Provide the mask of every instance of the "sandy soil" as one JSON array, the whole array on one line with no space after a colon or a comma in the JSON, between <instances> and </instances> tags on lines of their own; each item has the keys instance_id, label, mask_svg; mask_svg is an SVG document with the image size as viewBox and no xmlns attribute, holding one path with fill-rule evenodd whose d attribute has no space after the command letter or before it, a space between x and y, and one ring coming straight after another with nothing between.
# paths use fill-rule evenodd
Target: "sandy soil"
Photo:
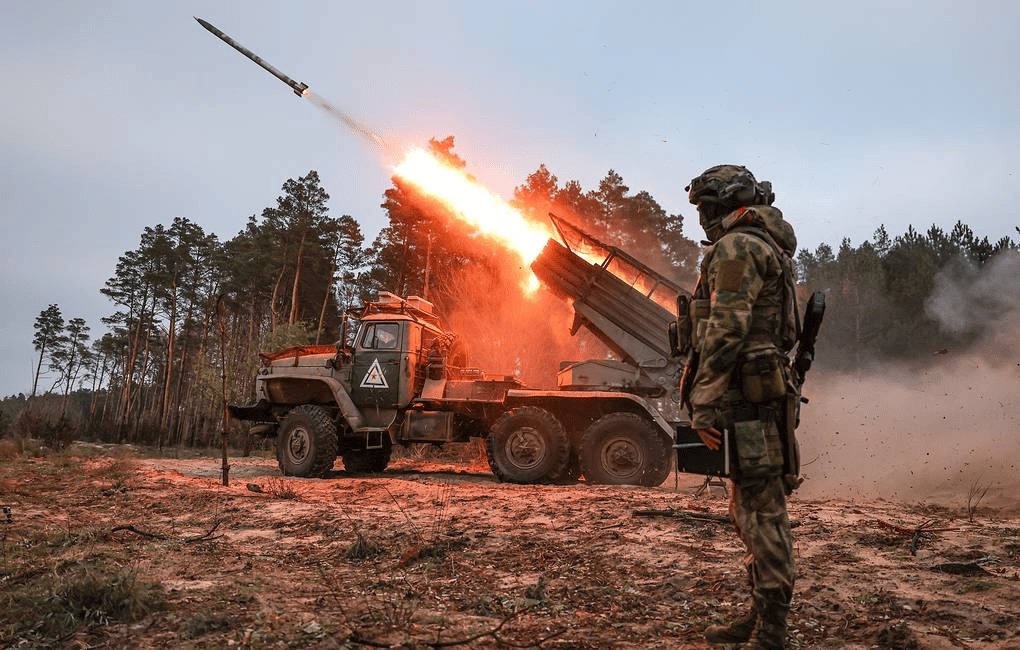
<instances>
[{"instance_id":1,"label":"sandy soil","mask_svg":"<svg viewBox=\"0 0 1020 650\"><path fill-rule=\"evenodd\" d=\"M404 458L378 476L349 476L338 467L328 479L283 479L270 458L231 458L230 486L221 485L219 458L147 459L106 453L95 457L15 458L0 466L0 503L10 507L10 520L3 524L3 585L8 594L0 615L0 647L314 647L480 647L605 648L707 648L700 631L743 606L742 552L727 522L725 486L703 486L700 477L679 474L655 489L585 485L525 486L496 483L483 464ZM966 506L966 493L954 505L799 497L791 499L799 577L790 623L791 648L1020 648L1020 512L999 508ZM83 570L126 569L160 596L157 604L128 619L80 614L86 621L55 633L41 604L25 609L32 597Z\"/></svg>"}]
</instances>

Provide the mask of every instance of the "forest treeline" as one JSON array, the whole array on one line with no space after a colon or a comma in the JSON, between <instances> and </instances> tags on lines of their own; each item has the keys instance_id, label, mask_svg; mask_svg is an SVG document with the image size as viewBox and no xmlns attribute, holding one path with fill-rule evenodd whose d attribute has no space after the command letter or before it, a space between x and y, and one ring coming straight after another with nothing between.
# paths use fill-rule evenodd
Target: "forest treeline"
<instances>
[{"instance_id":1,"label":"forest treeline","mask_svg":"<svg viewBox=\"0 0 1020 650\"><path fill-rule=\"evenodd\" d=\"M95 336L82 318L66 319L57 303L42 309L34 325L35 376L29 393L5 398L0 406L0 434L37 434L56 444L76 438L170 446L202 446L214 443L223 427L223 404L251 401L259 352L306 343L332 343L341 336L341 315L382 291L427 297L442 314L472 307L461 303L477 293L464 290L464 278L486 277L497 283L513 264L502 250L479 239L436 202L394 177L381 202L389 222L367 246L359 222L350 215L331 216L318 174L313 169L301 178L285 180L276 204L249 218L241 231L225 242L185 217L143 229L137 247L121 255L100 292L110 300L111 312L101 320L105 331ZM1004 256L1020 257L1017 244L1006 235L992 242L959 220L949 233L934 225L923 233L913 228L893 237L881 226L870 240L855 246L847 239L797 253L796 264L801 292L826 291L828 310L818 346L819 365L851 371L875 359L908 358L974 343L980 333L973 328L946 327L928 306L928 299L949 273L975 274ZM683 216L668 214L648 192L632 192L617 172L609 171L596 188L584 189L578 181L561 182L543 164L515 189L511 204L536 220L554 211L604 241L620 247L686 286L692 286L701 249L694 239L702 236L696 221L687 230ZM466 168L451 138L429 141L433 152L458 168Z\"/></svg>"}]
</instances>

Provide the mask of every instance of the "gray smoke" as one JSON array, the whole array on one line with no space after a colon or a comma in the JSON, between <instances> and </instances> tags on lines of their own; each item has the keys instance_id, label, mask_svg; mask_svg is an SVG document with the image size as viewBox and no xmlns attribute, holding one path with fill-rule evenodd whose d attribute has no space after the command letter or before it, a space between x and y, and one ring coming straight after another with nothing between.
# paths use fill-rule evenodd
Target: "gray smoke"
<instances>
[{"instance_id":1,"label":"gray smoke","mask_svg":"<svg viewBox=\"0 0 1020 650\"><path fill-rule=\"evenodd\" d=\"M837 497L884 498L905 501L924 501L962 507L983 488L988 488L981 504L1020 510L1020 252L1006 250L980 268L962 259L950 264L937 275L935 287L926 302L926 314L946 330L969 340L968 346L932 357L926 367L886 364L852 375L810 376L804 392L812 400L802 408L802 425L798 433L802 450L803 472L807 480L797 495L808 498Z\"/></svg>"},{"instance_id":2,"label":"gray smoke","mask_svg":"<svg viewBox=\"0 0 1020 650\"><path fill-rule=\"evenodd\" d=\"M1020 251L1004 251L979 268L968 260L959 259L949 264L936 275L934 288L925 304L926 314L952 333L981 335L1003 329L1018 330L1017 316L1020 312Z\"/></svg>"},{"instance_id":3,"label":"gray smoke","mask_svg":"<svg viewBox=\"0 0 1020 650\"><path fill-rule=\"evenodd\" d=\"M982 504L1020 510L1020 368L1016 364L992 365L977 357L939 356L927 369L884 367L860 376L811 376L804 390L811 401L803 407L799 432L806 482L796 495L808 498L883 498L900 501L924 501L962 507L973 489L989 487Z\"/></svg>"},{"instance_id":4,"label":"gray smoke","mask_svg":"<svg viewBox=\"0 0 1020 650\"><path fill-rule=\"evenodd\" d=\"M306 90L303 95L331 117L339 121L370 143L377 146L385 147L385 142L381 137L343 111L329 103L325 99L309 90Z\"/></svg>"}]
</instances>

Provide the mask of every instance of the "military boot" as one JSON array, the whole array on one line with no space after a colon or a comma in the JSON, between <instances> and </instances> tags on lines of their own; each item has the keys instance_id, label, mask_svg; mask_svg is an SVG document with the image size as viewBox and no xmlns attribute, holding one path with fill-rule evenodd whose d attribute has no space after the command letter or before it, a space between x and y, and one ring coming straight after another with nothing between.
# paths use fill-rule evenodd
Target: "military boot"
<instances>
[{"instance_id":1,"label":"military boot","mask_svg":"<svg viewBox=\"0 0 1020 650\"><path fill-rule=\"evenodd\" d=\"M707 641L716 644L736 644L746 642L751 636L756 624L758 616L758 611L753 595L755 591L753 573L751 567L747 565L747 583L753 596L747 605L744 613L733 620L723 624L713 625L706 628L703 634Z\"/></svg>"},{"instance_id":2,"label":"military boot","mask_svg":"<svg viewBox=\"0 0 1020 650\"><path fill-rule=\"evenodd\" d=\"M755 591L754 597L758 616L757 624L747 644L741 647L747 650L781 650L786 647L787 617L790 609L789 600L782 590L774 589Z\"/></svg>"},{"instance_id":3,"label":"military boot","mask_svg":"<svg viewBox=\"0 0 1020 650\"><path fill-rule=\"evenodd\" d=\"M748 606L746 612L734 620L724 624L708 626L704 631L704 637L708 642L716 644L734 644L747 642L755 628L758 617L757 609L753 600Z\"/></svg>"}]
</instances>

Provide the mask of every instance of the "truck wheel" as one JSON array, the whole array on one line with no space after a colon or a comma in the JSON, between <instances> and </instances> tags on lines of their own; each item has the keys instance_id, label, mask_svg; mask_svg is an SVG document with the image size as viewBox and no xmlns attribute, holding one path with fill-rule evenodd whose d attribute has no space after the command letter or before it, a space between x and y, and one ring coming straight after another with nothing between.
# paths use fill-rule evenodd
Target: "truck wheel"
<instances>
[{"instance_id":1,"label":"truck wheel","mask_svg":"<svg viewBox=\"0 0 1020 650\"><path fill-rule=\"evenodd\" d=\"M580 461L575 451L571 450L569 460L564 472L561 476L555 477L555 483L562 485L568 485L577 483L581 475Z\"/></svg>"},{"instance_id":2,"label":"truck wheel","mask_svg":"<svg viewBox=\"0 0 1020 650\"><path fill-rule=\"evenodd\" d=\"M634 413L619 412L605 415L590 426L582 435L580 453L581 466L584 477L593 484L658 486L669 474L670 456L661 442L657 428L646 418Z\"/></svg>"},{"instance_id":3,"label":"truck wheel","mask_svg":"<svg viewBox=\"0 0 1020 650\"><path fill-rule=\"evenodd\" d=\"M387 467L390 460L392 448L391 443L388 437L384 437L384 446L379 449L348 449L341 452L343 463L346 471L353 474L372 473L380 473Z\"/></svg>"},{"instance_id":4,"label":"truck wheel","mask_svg":"<svg viewBox=\"0 0 1020 650\"><path fill-rule=\"evenodd\" d=\"M503 414L492 426L487 441L487 455L490 467L500 482L531 483L554 481L565 474L570 459L570 448L569 441L561 423L552 413L537 407L525 406L512 409Z\"/></svg>"},{"instance_id":5,"label":"truck wheel","mask_svg":"<svg viewBox=\"0 0 1020 650\"><path fill-rule=\"evenodd\" d=\"M661 432L657 430L657 436L660 462L658 464L656 470L648 475L646 481L642 483L643 486L652 487L656 487L662 484L669 477L673 470L675 454L673 447L673 441Z\"/></svg>"},{"instance_id":6,"label":"truck wheel","mask_svg":"<svg viewBox=\"0 0 1020 650\"><path fill-rule=\"evenodd\" d=\"M312 405L300 405L290 411L281 424L277 442L277 455L280 468L285 476L322 477L332 468L337 454L337 429L325 408Z\"/></svg>"}]
</instances>

